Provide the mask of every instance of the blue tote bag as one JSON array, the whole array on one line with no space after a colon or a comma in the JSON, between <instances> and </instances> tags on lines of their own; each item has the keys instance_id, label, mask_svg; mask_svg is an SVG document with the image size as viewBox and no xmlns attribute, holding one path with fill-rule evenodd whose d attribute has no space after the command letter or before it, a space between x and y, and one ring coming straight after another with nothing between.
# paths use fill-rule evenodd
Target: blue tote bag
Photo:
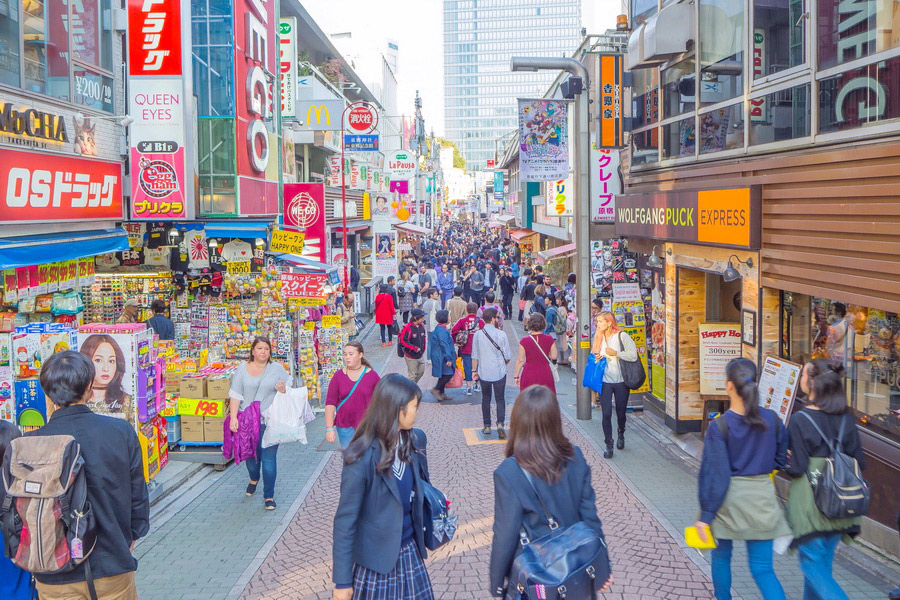
<instances>
[{"instance_id":1,"label":"blue tote bag","mask_svg":"<svg viewBox=\"0 0 900 600\"><path fill-rule=\"evenodd\" d=\"M606 369L607 363L606 357L602 357L597 361L594 354L589 354L585 369L582 385L598 393L601 393L603 384L603 377Z\"/></svg>"}]
</instances>

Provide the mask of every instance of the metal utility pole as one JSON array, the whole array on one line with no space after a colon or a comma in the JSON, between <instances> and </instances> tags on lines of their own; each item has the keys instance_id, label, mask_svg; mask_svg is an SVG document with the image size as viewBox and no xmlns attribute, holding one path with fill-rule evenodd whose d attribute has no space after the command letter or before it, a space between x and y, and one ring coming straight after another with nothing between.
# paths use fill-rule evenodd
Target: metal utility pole
<instances>
[{"instance_id":1,"label":"metal utility pole","mask_svg":"<svg viewBox=\"0 0 900 600\"><path fill-rule=\"evenodd\" d=\"M589 421L592 417L590 390L580 384L583 378L591 343L589 230L590 216L589 162L590 150L589 121L589 96L590 82L588 69L579 60L569 58L511 57L511 71L531 71L544 70L565 71L582 79L582 88L574 103L574 121L577 134L574 146L576 171L574 179L575 193L575 225L577 296L576 315L578 323L578 333L576 337L577 367L576 398L577 419Z\"/></svg>"}]
</instances>

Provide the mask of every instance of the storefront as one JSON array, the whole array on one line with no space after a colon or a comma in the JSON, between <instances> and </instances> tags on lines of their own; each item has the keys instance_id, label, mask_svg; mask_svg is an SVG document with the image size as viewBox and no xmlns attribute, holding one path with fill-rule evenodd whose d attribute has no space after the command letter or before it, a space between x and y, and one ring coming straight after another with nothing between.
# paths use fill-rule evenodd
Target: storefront
<instances>
[{"instance_id":1,"label":"storefront","mask_svg":"<svg viewBox=\"0 0 900 600\"><path fill-rule=\"evenodd\" d=\"M519 250L520 260L520 264L535 264L536 254L540 249L539 239L540 235L535 231L527 229L517 229L510 232L510 239L515 242Z\"/></svg>"},{"instance_id":2,"label":"storefront","mask_svg":"<svg viewBox=\"0 0 900 600\"><path fill-rule=\"evenodd\" d=\"M642 313L650 313L648 376L651 393L645 396L648 408L656 410L670 428L679 433L701 430L705 419L724 408L724 362L741 354L758 362L763 346L758 342L761 312L758 271L760 238L760 187L747 188L631 194L617 197L616 234L628 238L628 250L637 255L636 275L642 292L624 300L617 299L615 281L612 290L612 305L636 301L643 304ZM705 341L710 336L722 341L713 348L707 348ZM622 294L633 293L621 285ZM742 337L742 323L748 328ZM719 360L706 360L713 355Z\"/></svg>"}]
</instances>

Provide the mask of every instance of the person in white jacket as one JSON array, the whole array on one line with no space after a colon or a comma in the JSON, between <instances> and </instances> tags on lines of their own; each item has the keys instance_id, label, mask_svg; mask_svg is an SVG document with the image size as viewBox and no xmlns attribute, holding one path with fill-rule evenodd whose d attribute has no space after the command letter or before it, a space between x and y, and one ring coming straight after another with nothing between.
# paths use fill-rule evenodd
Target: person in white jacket
<instances>
[{"instance_id":1,"label":"person in white jacket","mask_svg":"<svg viewBox=\"0 0 900 600\"><path fill-rule=\"evenodd\" d=\"M630 391L624 382L621 369L620 360L632 362L639 359L636 344L630 336L619 328L614 315L609 312L601 312L597 317L597 327L591 350L598 360L604 356L608 359L604 374L602 391L598 398L602 414L602 424L606 447L604 458L613 458L612 421L612 402L614 396L618 430L617 449L624 449L624 434L626 422L626 410Z\"/></svg>"}]
</instances>

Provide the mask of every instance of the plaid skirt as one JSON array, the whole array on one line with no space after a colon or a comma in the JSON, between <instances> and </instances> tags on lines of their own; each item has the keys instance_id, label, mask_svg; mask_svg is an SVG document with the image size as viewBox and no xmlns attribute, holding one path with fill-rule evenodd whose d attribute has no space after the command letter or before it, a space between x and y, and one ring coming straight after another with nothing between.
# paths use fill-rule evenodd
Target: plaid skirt
<instances>
[{"instance_id":1,"label":"plaid skirt","mask_svg":"<svg viewBox=\"0 0 900 600\"><path fill-rule=\"evenodd\" d=\"M354 565L353 582L353 600L435 600L431 583L424 563L414 541L402 547L395 568L387 574L381 574L358 565Z\"/></svg>"}]
</instances>

